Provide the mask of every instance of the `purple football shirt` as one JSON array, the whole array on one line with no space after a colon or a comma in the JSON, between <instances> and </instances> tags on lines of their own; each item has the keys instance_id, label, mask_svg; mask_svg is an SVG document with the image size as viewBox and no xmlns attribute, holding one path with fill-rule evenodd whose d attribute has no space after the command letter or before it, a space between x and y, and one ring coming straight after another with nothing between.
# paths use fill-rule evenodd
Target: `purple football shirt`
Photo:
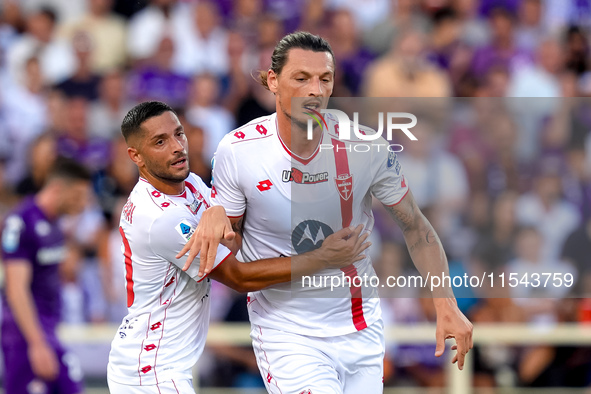
<instances>
[{"instance_id":1,"label":"purple football shirt","mask_svg":"<svg viewBox=\"0 0 591 394\"><path fill-rule=\"evenodd\" d=\"M8 264L11 259L27 260L32 266L31 290L40 321L49 342L57 341L55 334L55 329L60 319L60 298L61 286L58 268L65 255L65 247L64 236L55 221L50 221L35 203L33 197L24 201L7 216L2 228L2 243L1 247L3 264ZM2 346L20 345L24 339L17 326L6 300L6 296L3 292L2 299L3 304L2 313Z\"/></svg>"}]
</instances>

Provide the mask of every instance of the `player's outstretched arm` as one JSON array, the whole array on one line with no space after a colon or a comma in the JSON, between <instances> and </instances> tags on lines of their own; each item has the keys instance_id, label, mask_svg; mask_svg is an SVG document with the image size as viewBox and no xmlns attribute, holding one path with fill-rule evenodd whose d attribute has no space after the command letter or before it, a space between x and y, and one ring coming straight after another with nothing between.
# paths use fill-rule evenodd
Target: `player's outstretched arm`
<instances>
[{"instance_id":1,"label":"player's outstretched arm","mask_svg":"<svg viewBox=\"0 0 591 394\"><path fill-rule=\"evenodd\" d=\"M432 226L422 213L417 205L410 190L405 197L397 204L393 206L386 206L386 208L402 230L412 261L425 279L429 273L432 276L449 275L447 260L440 240ZM455 338L456 344L451 350L458 350L452 361L453 363L458 362L459 370L463 369L465 355L473 346L472 336L473 326L459 309L451 287L440 287L433 290L432 294L437 313L436 344L435 356L439 357L444 353L445 345L445 339Z\"/></svg>"},{"instance_id":2,"label":"player's outstretched arm","mask_svg":"<svg viewBox=\"0 0 591 394\"><path fill-rule=\"evenodd\" d=\"M241 263L232 254L208 276L240 292L256 291L278 283L288 282L301 276L310 275L327 268L341 268L349 265L364 258L363 252L372 244L366 241L368 234L360 235L364 226L360 225L356 228L345 228L327 237L319 249L292 257L282 257L259 260L247 263Z\"/></svg>"},{"instance_id":3,"label":"player's outstretched arm","mask_svg":"<svg viewBox=\"0 0 591 394\"><path fill-rule=\"evenodd\" d=\"M237 252L237 246L232 244L236 237L236 234L228 217L225 210L222 206L214 206L207 209L202 215L195 232L176 257L178 259L185 255L188 251L189 254L182 270L186 271L199 253L201 257L198 276L206 275L210 273L214 265L217 250L219 243L226 240L226 244L235 255Z\"/></svg>"}]
</instances>

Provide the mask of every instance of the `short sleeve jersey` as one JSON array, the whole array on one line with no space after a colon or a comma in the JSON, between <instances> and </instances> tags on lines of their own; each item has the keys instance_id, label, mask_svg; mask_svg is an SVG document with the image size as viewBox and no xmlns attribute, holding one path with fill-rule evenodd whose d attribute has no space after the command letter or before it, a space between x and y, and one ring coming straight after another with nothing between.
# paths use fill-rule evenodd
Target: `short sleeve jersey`
<instances>
[{"instance_id":1,"label":"short sleeve jersey","mask_svg":"<svg viewBox=\"0 0 591 394\"><path fill-rule=\"evenodd\" d=\"M163 194L144 179L140 180L131 193L121 215L120 226L122 249L121 264L125 264L125 282L128 311L114 338L109 358L108 375L110 379L121 384L136 385L153 385L166 380L191 378L191 369L203 350L209 323L209 302L210 279L198 276L199 258L195 260L188 271L181 271L186 258L176 259L175 257L192 235L204 210L210 205L209 198L210 190L197 175L190 174L185 183L185 191L180 195L175 196ZM230 255L230 251L220 244L217 254L214 269Z\"/></svg>"},{"instance_id":2,"label":"short sleeve jersey","mask_svg":"<svg viewBox=\"0 0 591 394\"><path fill-rule=\"evenodd\" d=\"M352 132L349 140L340 140L336 119L326 115L326 125L319 145L311 158L303 159L290 152L281 139L277 130L276 114L256 119L246 125L227 134L221 142L215 155L213 171L212 204L223 206L230 217L239 217L244 214L242 254L245 261L304 253L320 246L325 237L347 226L362 224L368 232L372 230L374 222L371 206L373 196L386 205L394 205L400 202L409 190L396 154L382 137L368 144ZM363 329L378 319L381 314L378 299L366 288L341 288L328 294L324 285L317 288L296 282L272 286L250 294L250 321L257 325L314 336L329 336L342 335ZM376 275L370 260L367 258L343 270L327 270L317 273L318 278L330 275L344 275L348 277ZM362 128L361 133L373 133L370 129Z\"/></svg>"}]
</instances>

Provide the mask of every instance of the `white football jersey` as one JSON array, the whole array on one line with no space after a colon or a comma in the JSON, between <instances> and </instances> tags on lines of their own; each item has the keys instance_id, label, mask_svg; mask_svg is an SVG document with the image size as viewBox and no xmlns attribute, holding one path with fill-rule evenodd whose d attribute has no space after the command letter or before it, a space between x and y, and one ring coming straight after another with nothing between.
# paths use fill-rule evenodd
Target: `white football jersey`
<instances>
[{"instance_id":1,"label":"white football jersey","mask_svg":"<svg viewBox=\"0 0 591 394\"><path fill-rule=\"evenodd\" d=\"M116 333L109 357L108 378L114 382L130 385L153 385L172 379L192 379L191 370L203 350L208 329L210 302L209 298L210 282L208 278L198 277L199 259L195 260L187 272L181 271L186 258L176 259L175 257L193 233L203 212L209 205L209 189L196 174L190 174L185 183L185 191L179 196L164 195L144 179L140 180L131 193L121 215L120 228L123 243L122 250L124 255L128 313ZM230 255L230 250L220 245L217 252L215 268Z\"/></svg>"},{"instance_id":2,"label":"white football jersey","mask_svg":"<svg viewBox=\"0 0 591 394\"><path fill-rule=\"evenodd\" d=\"M407 194L408 188L395 153L389 151L387 142L383 138L370 142L369 152L363 141L355 137L348 141L339 141L336 119L326 115L327 126L317 151L308 159L304 160L291 153L283 143L277 131L276 114L259 118L226 135L220 144L215 156L213 172L212 204L223 206L231 218L244 215L242 257L246 261L299 254L319 247L325 237L347 226L363 224L366 231L372 231L374 220L371 209L372 195L387 205L395 205ZM379 319L381 312L375 289L344 286L333 291L323 286L316 288L295 279L290 283L277 285L249 294L249 313L252 324L306 335L326 337L346 334L363 329ZM375 273L370 260L367 258L341 270L327 270L317 273L315 277L321 279L328 275L372 277Z\"/></svg>"}]
</instances>

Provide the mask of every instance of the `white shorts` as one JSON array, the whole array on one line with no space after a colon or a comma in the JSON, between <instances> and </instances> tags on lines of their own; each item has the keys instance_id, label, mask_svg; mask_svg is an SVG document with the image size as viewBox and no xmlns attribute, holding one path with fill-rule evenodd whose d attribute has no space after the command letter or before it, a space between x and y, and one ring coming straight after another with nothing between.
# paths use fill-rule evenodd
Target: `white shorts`
<instances>
[{"instance_id":1,"label":"white shorts","mask_svg":"<svg viewBox=\"0 0 591 394\"><path fill-rule=\"evenodd\" d=\"M108 379L108 385L110 394L195 394L191 379L173 380L165 381L156 385L144 385L140 386L120 384Z\"/></svg>"},{"instance_id":2,"label":"white shorts","mask_svg":"<svg viewBox=\"0 0 591 394\"><path fill-rule=\"evenodd\" d=\"M268 392L274 394L346 394L369 393L374 394L383 392L383 362L385 345L382 319L363 330L346 335L333 337L311 337L258 326L253 324L251 330L251 336L258 366Z\"/></svg>"}]
</instances>

